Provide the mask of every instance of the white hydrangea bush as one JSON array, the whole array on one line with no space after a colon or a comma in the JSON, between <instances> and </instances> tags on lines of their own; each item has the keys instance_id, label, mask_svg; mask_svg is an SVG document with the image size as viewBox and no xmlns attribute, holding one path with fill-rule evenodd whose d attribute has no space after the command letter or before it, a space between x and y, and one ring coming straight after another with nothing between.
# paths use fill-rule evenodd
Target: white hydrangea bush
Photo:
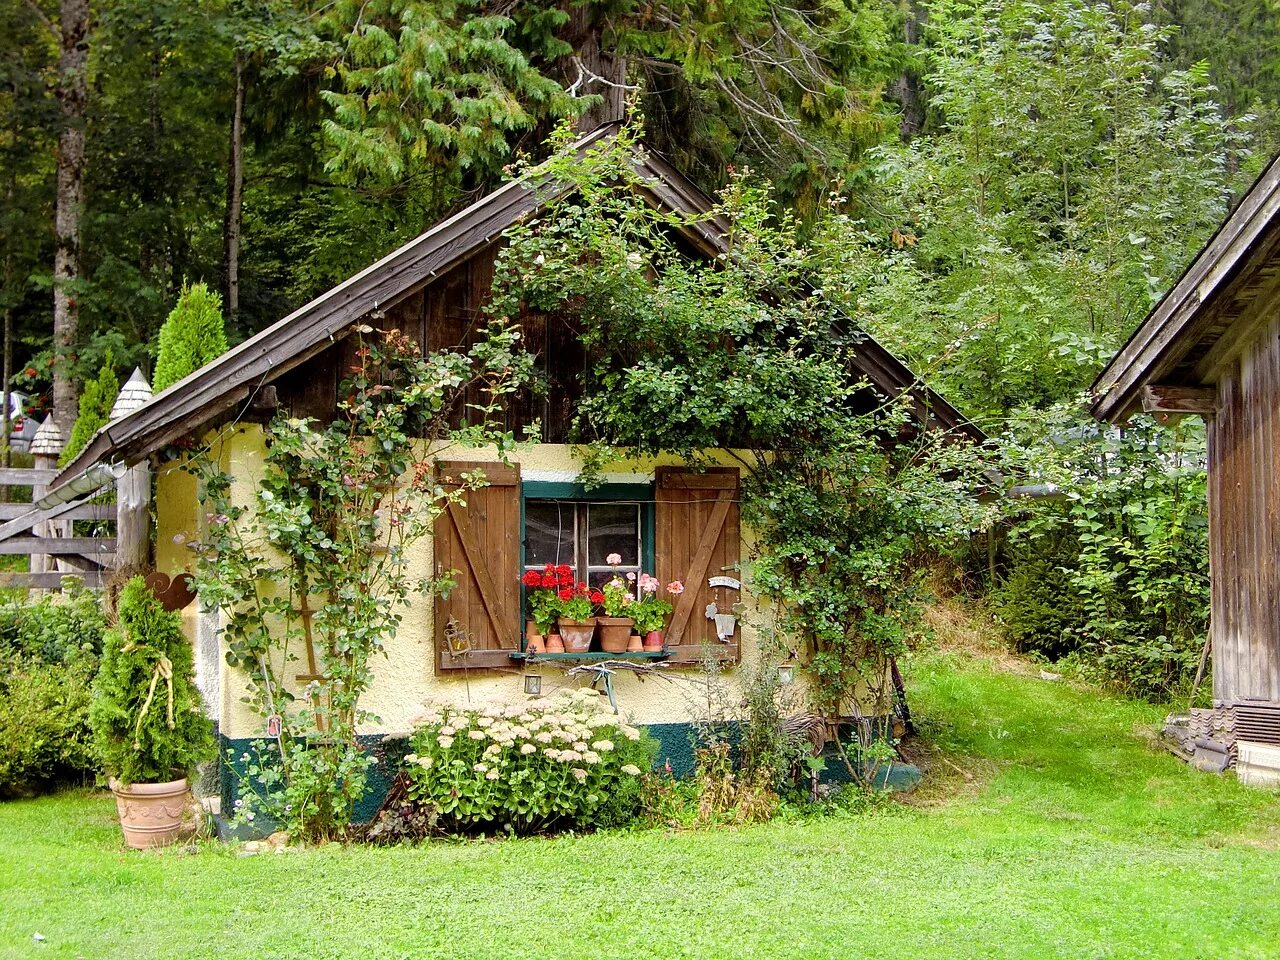
<instances>
[{"instance_id":1,"label":"white hydrangea bush","mask_svg":"<svg viewBox=\"0 0 1280 960\"><path fill-rule=\"evenodd\" d=\"M517 705L466 709L449 706L428 708L415 722L405 763L410 800L422 809L436 814L442 824L458 829L500 826L519 832L620 825L638 811L641 778L653 762L657 744L647 734L617 717L595 692L579 688Z\"/></svg>"}]
</instances>

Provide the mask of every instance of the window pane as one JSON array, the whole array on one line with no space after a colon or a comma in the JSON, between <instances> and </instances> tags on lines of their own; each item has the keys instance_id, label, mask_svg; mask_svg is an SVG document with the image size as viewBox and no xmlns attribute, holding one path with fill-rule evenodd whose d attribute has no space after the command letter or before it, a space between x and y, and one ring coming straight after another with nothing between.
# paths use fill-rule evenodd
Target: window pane
<instances>
[{"instance_id":1,"label":"window pane","mask_svg":"<svg viewBox=\"0 0 1280 960\"><path fill-rule=\"evenodd\" d=\"M632 503L593 503L589 505L587 538L588 564L593 567L605 565L607 556L616 553L621 557L621 567L636 567L639 563L639 505Z\"/></svg>"},{"instance_id":2,"label":"window pane","mask_svg":"<svg viewBox=\"0 0 1280 960\"><path fill-rule=\"evenodd\" d=\"M576 568L576 512L572 503L529 500L525 506L525 561L527 566L540 567L548 563L569 565Z\"/></svg>"},{"instance_id":3,"label":"window pane","mask_svg":"<svg viewBox=\"0 0 1280 960\"><path fill-rule=\"evenodd\" d=\"M602 588L604 584L613 578L615 571L610 567L603 568L592 568L589 573L587 582L593 587ZM626 572L639 573L638 568L628 569L624 567L617 570L617 575L625 578ZM636 585L634 581L629 581L628 585L633 596L636 595Z\"/></svg>"}]
</instances>

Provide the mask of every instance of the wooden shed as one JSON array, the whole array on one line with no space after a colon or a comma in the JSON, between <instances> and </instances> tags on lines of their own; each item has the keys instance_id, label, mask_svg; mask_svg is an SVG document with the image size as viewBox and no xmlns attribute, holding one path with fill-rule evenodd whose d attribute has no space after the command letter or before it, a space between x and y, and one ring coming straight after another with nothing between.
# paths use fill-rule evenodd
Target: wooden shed
<instances>
[{"instance_id":1,"label":"wooden shed","mask_svg":"<svg viewBox=\"0 0 1280 960\"><path fill-rule=\"evenodd\" d=\"M1280 746L1280 479L1280 162L1279 158L1266 169L1184 273L1093 383L1093 414L1116 424L1140 410L1163 416L1201 415L1207 423L1213 715L1193 717L1203 740L1217 741L1233 762L1239 741Z\"/></svg>"}]
</instances>

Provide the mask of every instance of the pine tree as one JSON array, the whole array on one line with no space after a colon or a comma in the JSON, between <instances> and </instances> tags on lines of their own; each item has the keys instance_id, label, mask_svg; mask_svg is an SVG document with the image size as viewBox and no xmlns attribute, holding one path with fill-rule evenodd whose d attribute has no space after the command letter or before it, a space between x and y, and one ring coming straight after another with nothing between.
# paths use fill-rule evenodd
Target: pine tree
<instances>
[{"instance_id":1,"label":"pine tree","mask_svg":"<svg viewBox=\"0 0 1280 960\"><path fill-rule=\"evenodd\" d=\"M211 728L194 681L192 648L182 633L180 614L165 610L141 577L134 577L120 594L117 626L107 632L90 714L97 752L107 772L125 784L167 782L184 777L199 762L213 755Z\"/></svg>"},{"instance_id":2,"label":"pine tree","mask_svg":"<svg viewBox=\"0 0 1280 960\"><path fill-rule=\"evenodd\" d=\"M184 285L176 305L159 331L159 354L153 378L153 390L157 393L182 379L227 351L227 341L221 309L221 297L202 283L191 285Z\"/></svg>"},{"instance_id":3,"label":"pine tree","mask_svg":"<svg viewBox=\"0 0 1280 960\"><path fill-rule=\"evenodd\" d=\"M113 366L113 358L109 350L97 378L88 381L84 384L79 400L78 415L60 460L64 464L70 462L88 443L97 431L110 420L110 412L120 391L120 384Z\"/></svg>"}]
</instances>

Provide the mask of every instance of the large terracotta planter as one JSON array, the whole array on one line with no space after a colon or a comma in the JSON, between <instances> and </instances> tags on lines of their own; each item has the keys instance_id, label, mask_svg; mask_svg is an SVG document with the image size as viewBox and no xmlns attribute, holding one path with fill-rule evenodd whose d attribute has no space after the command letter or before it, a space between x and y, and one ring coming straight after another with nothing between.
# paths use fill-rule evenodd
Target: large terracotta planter
<instances>
[{"instance_id":1,"label":"large terracotta planter","mask_svg":"<svg viewBox=\"0 0 1280 960\"><path fill-rule=\"evenodd\" d=\"M123 785L112 778L109 785L116 799L118 812L126 843L134 849L146 849L171 843L179 837L189 794L189 784L186 778L164 783Z\"/></svg>"},{"instance_id":2,"label":"large terracotta planter","mask_svg":"<svg viewBox=\"0 0 1280 960\"><path fill-rule=\"evenodd\" d=\"M596 618L579 621L560 618L558 624L560 633L566 652L571 653L584 653L589 652L596 625Z\"/></svg>"},{"instance_id":3,"label":"large terracotta planter","mask_svg":"<svg viewBox=\"0 0 1280 960\"><path fill-rule=\"evenodd\" d=\"M632 627L634 622L632 618L626 617L599 617L596 622L600 625L601 641L601 647L604 652L617 654L626 652L629 643Z\"/></svg>"}]
</instances>

